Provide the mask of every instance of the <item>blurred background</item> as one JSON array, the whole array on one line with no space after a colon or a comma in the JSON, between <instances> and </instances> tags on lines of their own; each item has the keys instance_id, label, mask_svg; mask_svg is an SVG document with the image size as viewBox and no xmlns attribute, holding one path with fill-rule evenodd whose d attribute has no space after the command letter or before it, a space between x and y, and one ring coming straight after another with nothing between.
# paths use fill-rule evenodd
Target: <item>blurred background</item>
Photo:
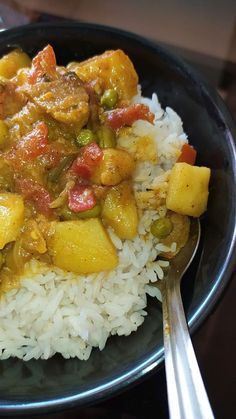
<instances>
[{"instance_id":1,"label":"blurred background","mask_svg":"<svg viewBox=\"0 0 236 419\"><path fill-rule=\"evenodd\" d=\"M1 14L0 24L1 28L16 26L31 22L60 19L71 19L83 22L91 22L108 25L137 33L165 45L192 63L206 75L214 85L218 87L223 97L236 116L236 88L235 84L236 72L236 0L118 0L19 0L0 0Z\"/></svg>"},{"instance_id":2,"label":"blurred background","mask_svg":"<svg viewBox=\"0 0 236 419\"><path fill-rule=\"evenodd\" d=\"M111 26L131 31L162 44L189 62L203 74L208 81L216 87L236 120L236 0L93 0L0 0L0 30L33 22L52 21L70 19L82 22L92 22ZM207 320L193 336L193 341L199 363L216 418L223 419L234 419L236 415L236 400L235 396L236 384L236 329L235 325L236 313L236 274L234 273L230 282L221 299ZM168 419L168 414L165 384L164 367L160 372L132 389L110 400L86 409L76 409L72 411L46 416L51 419L74 418L100 418L145 419L157 417L161 419Z\"/></svg>"}]
</instances>

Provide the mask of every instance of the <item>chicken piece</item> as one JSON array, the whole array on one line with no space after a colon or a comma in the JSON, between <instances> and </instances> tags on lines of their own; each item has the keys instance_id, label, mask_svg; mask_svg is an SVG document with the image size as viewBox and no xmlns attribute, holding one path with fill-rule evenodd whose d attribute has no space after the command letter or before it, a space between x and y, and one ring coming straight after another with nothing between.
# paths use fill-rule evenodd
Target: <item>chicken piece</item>
<instances>
[{"instance_id":1,"label":"chicken piece","mask_svg":"<svg viewBox=\"0 0 236 419\"><path fill-rule=\"evenodd\" d=\"M73 71L85 82L98 81L103 91L104 90L113 88L117 91L119 100L118 105L119 105L124 101L130 100L137 92L138 76L130 59L121 49L103 52L103 54L96 56L80 63L74 62L68 65L69 70Z\"/></svg>"},{"instance_id":2,"label":"chicken piece","mask_svg":"<svg viewBox=\"0 0 236 419\"><path fill-rule=\"evenodd\" d=\"M176 251L174 252L167 252L169 253L164 252L160 255L168 259L172 259L186 244L189 236L190 224L190 220L188 216L179 214L170 211L167 213L167 217L170 218L173 228L170 234L165 238L160 240L161 243L169 247L172 243L176 243Z\"/></svg>"},{"instance_id":3,"label":"chicken piece","mask_svg":"<svg viewBox=\"0 0 236 419\"><path fill-rule=\"evenodd\" d=\"M119 149L108 148L103 150L103 157L101 162L95 169L91 179L95 184L102 185L113 186L119 184L123 180L127 179L132 176L135 166L134 160L132 156L127 152Z\"/></svg>"},{"instance_id":4,"label":"chicken piece","mask_svg":"<svg viewBox=\"0 0 236 419\"><path fill-rule=\"evenodd\" d=\"M89 97L82 83L75 73L71 72L67 72L66 74L58 76L57 80L39 82L34 85L24 85L19 89L24 93L43 111L50 115L58 121L67 124L74 124L78 130L84 126L87 123L89 115Z\"/></svg>"},{"instance_id":5,"label":"chicken piece","mask_svg":"<svg viewBox=\"0 0 236 419\"><path fill-rule=\"evenodd\" d=\"M11 136L13 140L19 139L21 137L31 131L34 124L36 122L43 119L42 118L40 111L34 103L30 102L28 102L21 110L13 115L7 119L8 127L9 127Z\"/></svg>"}]
</instances>

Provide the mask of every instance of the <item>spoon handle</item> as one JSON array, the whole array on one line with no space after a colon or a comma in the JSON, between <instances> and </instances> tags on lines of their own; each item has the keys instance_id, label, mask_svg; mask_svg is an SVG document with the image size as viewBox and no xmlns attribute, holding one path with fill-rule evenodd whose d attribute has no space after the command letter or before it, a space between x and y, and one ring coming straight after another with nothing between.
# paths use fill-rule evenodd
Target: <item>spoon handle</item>
<instances>
[{"instance_id":1,"label":"spoon handle","mask_svg":"<svg viewBox=\"0 0 236 419\"><path fill-rule=\"evenodd\" d=\"M165 362L170 419L214 419L214 417L201 376L189 334L184 312L180 291L180 282L173 270L168 277L167 281L163 281L163 318L165 357Z\"/></svg>"}]
</instances>

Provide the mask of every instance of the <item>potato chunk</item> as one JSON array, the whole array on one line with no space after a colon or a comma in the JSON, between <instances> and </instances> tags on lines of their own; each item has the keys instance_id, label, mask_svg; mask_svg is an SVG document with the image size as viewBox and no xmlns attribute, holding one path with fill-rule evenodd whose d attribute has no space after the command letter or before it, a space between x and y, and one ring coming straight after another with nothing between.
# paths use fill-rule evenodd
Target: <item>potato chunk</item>
<instances>
[{"instance_id":1,"label":"potato chunk","mask_svg":"<svg viewBox=\"0 0 236 419\"><path fill-rule=\"evenodd\" d=\"M24 203L22 198L20 195L12 193L1 193L0 196L0 250L8 243L14 241L17 237L20 231L20 229L23 223L24 217Z\"/></svg>"},{"instance_id":2,"label":"potato chunk","mask_svg":"<svg viewBox=\"0 0 236 419\"><path fill-rule=\"evenodd\" d=\"M73 71L85 82L96 80L100 83L102 90L113 88L117 91L120 102L124 100L130 100L137 92L138 76L130 59L122 50L118 49L104 52L104 53L87 60L80 63L73 62L68 65L68 68Z\"/></svg>"},{"instance_id":3,"label":"potato chunk","mask_svg":"<svg viewBox=\"0 0 236 419\"><path fill-rule=\"evenodd\" d=\"M104 204L102 215L104 219L109 225L113 227L117 235L122 239L132 239L137 234L138 220L138 215L136 206L136 202L134 196L130 183L125 182L115 187L111 188L106 197Z\"/></svg>"},{"instance_id":4,"label":"potato chunk","mask_svg":"<svg viewBox=\"0 0 236 419\"><path fill-rule=\"evenodd\" d=\"M18 49L17 49L3 56L0 60L0 76L4 77L9 79L16 75L18 69L25 67L30 67L31 63L31 61L28 55L22 51Z\"/></svg>"},{"instance_id":5,"label":"potato chunk","mask_svg":"<svg viewBox=\"0 0 236 419\"><path fill-rule=\"evenodd\" d=\"M80 220L60 222L51 222L51 236L48 242L48 248L53 260L53 263L60 268L80 274L92 273L114 269L118 262L116 251L100 220L96 218L91 218L86 220Z\"/></svg>"},{"instance_id":6,"label":"potato chunk","mask_svg":"<svg viewBox=\"0 0 236 419\"><path fill-rule=\"evenodd\" d=\"M210 169L205 167L199 167L190 165L186 163L176 163L173 168L170 175L166 201L167 208L180 214L198 217L206 210L209 191L208 192L208 187L210 176Z\"/></svg>"},{"instance_id":7,"label":"potato chunk","mask_svg":"<svg viewBox=\"0 0 236 419\"><path fill-rule=\"evenodd\" d=\"M132 156L127 152L119 149L108 148L103 150L103 158L100 164L96 168L92 176L91 180L95 183L99 185L103 185L112 186L119 184L123 180L128 179L132 174L134 170L135 166L134 160Z\"/></svg>"}]
</instances>

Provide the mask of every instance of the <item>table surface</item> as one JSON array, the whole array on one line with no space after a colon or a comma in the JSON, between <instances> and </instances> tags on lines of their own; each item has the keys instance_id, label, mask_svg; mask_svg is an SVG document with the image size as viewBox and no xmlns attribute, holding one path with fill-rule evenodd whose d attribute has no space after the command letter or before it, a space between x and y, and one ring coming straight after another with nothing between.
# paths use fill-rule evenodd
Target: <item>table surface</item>
<instances>
[{"instance_id":1,"label":"table surface","mask_svg":"<svg viewBox=\"0 0 236 419\"><path fill-rule=\"evenodd\" d=\"M195 2L187 0L178 2L168 0L155 2L151 0L131 0L127 1L99 0L92 2L88 0L71 0L61 1L27 0L11 1L0 1L0 29L26 24L32 22L53 21L65 18L72 18L82 21L95 22L130 30L162 43L194 65L218 89L236 120L236 13L235 0L199 0ZM209 317L193 336L193 343L201 371L216 418L223 419L234 419L236 415L236 400L235 396L236 386L236 329L235 325L236 313L236 273L234 273L222 297ZM94 418L153 419L158 411L158 419L168 419L168 414L164 367L160 372L120 395L105 402L83 409L76 409L60 413L37 417L47 419L78 418ZM169 11L172 6L171 17Z\"/></svg>"}]
</instances>

